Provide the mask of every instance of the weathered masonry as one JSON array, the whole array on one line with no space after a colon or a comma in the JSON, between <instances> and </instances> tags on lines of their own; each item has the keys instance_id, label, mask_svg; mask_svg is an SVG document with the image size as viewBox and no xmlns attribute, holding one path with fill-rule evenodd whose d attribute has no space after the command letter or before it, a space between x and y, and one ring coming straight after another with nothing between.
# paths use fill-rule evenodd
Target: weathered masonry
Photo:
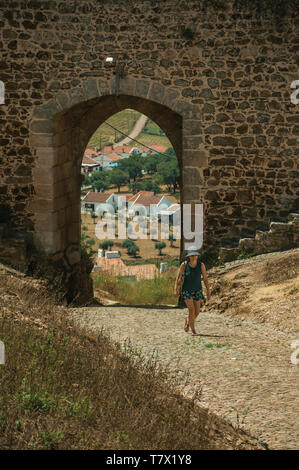
<instances>
[{"instance_id":1,"label":"weathered masonry","mask_svg":"<svg viewBox=\"0 0 299 470\"><path fill-rule=\"evenodd\" d=\"M89 268L82 265L80 246L80 167L84 149L91 135L102 122L116 112L128 107L143 112L164 129L175 148L181 169L182 187L181 203L202 203L204 207L204 249L213 249L235 243L242 237L254 235L256 229L268 228L270 219L283 219L298 208L298 166L299 106L291 102L291 83L299 78L299 18L296 0L287 0L277 9L275 0L261 1L267 8L255 9L249 1L152 0L128 1L121 0L49 1L0 0L0 80L5 84L5 101L0 106L0 239L0 258L25 269L32 250L37 250L65 268L68 299L89 297L91 286L87 276ZM118 72L104 61L109 55L116 59Z\"/></svg>"}]
</instances>

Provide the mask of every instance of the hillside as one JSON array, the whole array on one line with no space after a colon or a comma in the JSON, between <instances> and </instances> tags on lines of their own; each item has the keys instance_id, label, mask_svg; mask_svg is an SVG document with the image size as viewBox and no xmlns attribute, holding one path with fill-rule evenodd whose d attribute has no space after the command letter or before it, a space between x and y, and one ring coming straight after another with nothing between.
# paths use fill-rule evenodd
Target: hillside
<instances>
[{"instance_id":1,"label":"hillside","mask_svg":"<svg viewBox=\"0 0 299 470\"><path fill-rule=\"evenodd\" d=\"M153 357L148 359L143 358L135 348L129 344L124 349L115 344L101 331L95 335L87 331L84 325L79 328L71 319L71 309L58 304L45 281L26 276L22 273L0 265L0 337L6 347L6 362L1 366L0 385L0 449L11 449L99 449L250 449L265 448L257 440L196 404L199 392L191 399L178 394L175 377L171 375L166 367L158 364Z\"/></svg>"},{"instance_id":2,"label":"hillside","mask_svg":"<svg viewBox=\"0 0 299 470\"><path fill-rule=\"evenodd\" d=\"M95 132L92 136L87 145L87 147L92 149L96 146L99 150L106 145L121 142L125 136L122 133L129 135L138 119L141 115L141 113L135 110L127 109L113 115L106 120L108 124L103 123ZM169 140L159 126L150 120L147 126L146 123L144 128L136 138L141 143L135 142L133 139L129 145L140 146L145 145L149 146L154 145L162 145L167 147L167 148L172 146ZM120 133L108 125L109 124L120 131Z\"/></svg>"},{"instance_id":3,"label":"hillside","mask_svg":"<svg viewBox=\"0 0 299 470\"><path fill-rule=\"evenodd\" d=\"M245 260L226 263L224 268L213 268L209 273L213 287L213 298L207 307L209 310L217 309L219 313L246 318L252 318L261 323L267 323L285 331L299 334L299 248L285 252L280 252L261 255Z\"/></svg>"}]
</instances>

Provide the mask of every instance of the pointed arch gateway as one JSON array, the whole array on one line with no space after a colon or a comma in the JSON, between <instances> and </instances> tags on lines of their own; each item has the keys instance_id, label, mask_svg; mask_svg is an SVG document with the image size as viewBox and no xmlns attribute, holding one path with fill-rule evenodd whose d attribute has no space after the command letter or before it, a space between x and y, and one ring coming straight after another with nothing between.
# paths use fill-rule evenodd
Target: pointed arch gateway
<instances>
[{"instance_id":1,"label":"pointed arch gateway","mask_svg":"<svg viewBox=\"0 0 299 470\"><path fill-rule=\"evenodd\" d=\"M115 93L115 80L90 79L83 83L81 87L59 92L54 99L35 108L30 125L30 145L36 158L35 166L33 170L33 180L35 195L30 204L30 210L34 213L35 223L34 241L36 248L56 260L62 258L65 264L71 267L80 262L81 255L80 246L80 215L81 165L83 154L90 138L97 128L110 116L126 108L133 108L151 118L164 130L172 144L178 158L181 182L181 202L199 202L199 186L201 179L198 164L194 165L192 157L201 143L200 114L197 106L181 100L180 93L177 89L166 87L156 81L129 77L121 80L117 97Z\"/></svg>"}]
</instances>

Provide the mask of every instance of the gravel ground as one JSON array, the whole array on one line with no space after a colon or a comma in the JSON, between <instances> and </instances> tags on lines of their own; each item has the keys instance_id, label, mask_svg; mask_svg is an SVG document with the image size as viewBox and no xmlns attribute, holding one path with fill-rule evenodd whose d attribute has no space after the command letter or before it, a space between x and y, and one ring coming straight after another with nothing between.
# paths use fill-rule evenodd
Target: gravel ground
<instances>
[{"instance_id":1,"label":"gravel ground","mask_svg":"<svg viewBox=\"0 0 299 470\"><path fill-rule=\"evenodd\" d=\"M94 332L104 329L108 333L112 340L122 344L129 339L145 355L152 355L154 350L161 361L168 364L173 373L183 375L187 372L188 382L182 381L181 392L188 396L201 387L202 393L199 404L245 430L273 449L297 449L299 440L298 417L298 365L291 363L292 341L299 339L291 333L281 331L268 324L261 324L251 319L242 319L219 314L214 311L201 311L197 319L196 328L201 335L196 338L184 332L183 327L187 309L156 306L142 307L111 305L68 309L70 315L77 324Z\"/></svg>"}]
</instances>

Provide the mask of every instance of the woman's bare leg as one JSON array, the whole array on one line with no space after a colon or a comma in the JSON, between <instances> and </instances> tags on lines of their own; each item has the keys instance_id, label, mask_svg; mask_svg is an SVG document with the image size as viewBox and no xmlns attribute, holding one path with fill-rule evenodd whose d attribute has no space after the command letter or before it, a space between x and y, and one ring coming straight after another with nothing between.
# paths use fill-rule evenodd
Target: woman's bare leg
<instances>
[{"instance_id":1,"label":"woman's bare leg","mask_svg":"<svg viewBox=\"0 0 299 470\"><path fill-rule=\"evenodd\" d=\"M189 299L189 300L193 300L194 312L194 320L195 320L200 312L200 300L197 301L193 299ZM189 328L189 323L188 319L186 319L185 330L187 332Z\"/></svg>"},{"instance_id":2,"label":"woman's bare leg","mask_svg":"<svg viewBox=\"0 0 299 470\"><path fill-rule=\"evenodd\" d=\"M197 335L196 330L195 332L195 327L194 323L195 319L195 310L194 306L193 299L185 299L185 302L188 308L189 313L188 322L189 325L191 329L193 335Z\"/></svg>"},{"instance_id":3,"label":"woman's bare leg","mask_svg":"<svg viewBox=\"0 0 299 470\"><path fill-rule=\"evenodd\" d=\"M200 302L202 301L198 300L198 301L193 299L194 306L195 312L195 320L200 312Z\"/></svg>"}]
</instances>

